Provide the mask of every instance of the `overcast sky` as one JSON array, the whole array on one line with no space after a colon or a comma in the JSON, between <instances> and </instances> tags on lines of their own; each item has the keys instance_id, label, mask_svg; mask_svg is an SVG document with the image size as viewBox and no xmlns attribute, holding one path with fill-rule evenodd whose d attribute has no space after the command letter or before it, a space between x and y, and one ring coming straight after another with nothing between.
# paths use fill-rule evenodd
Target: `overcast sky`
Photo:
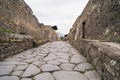
<instances>
[{"instance_id":1,"label":"overcast sky","mask_svg":"<svg viewBox=\"0 0 120 80\"><path fill-rule=\"evenodd\" d=\"M88 0L25 0L25 1L32 9L34 14L34 16L35 14L38 19L40 23L43 23L47 25L57 25L59 30L58 31L64 34L66 34L70 31L69 30L72 26L76 19L82 12L88 2Z\"/></svg>"}]
</instances>

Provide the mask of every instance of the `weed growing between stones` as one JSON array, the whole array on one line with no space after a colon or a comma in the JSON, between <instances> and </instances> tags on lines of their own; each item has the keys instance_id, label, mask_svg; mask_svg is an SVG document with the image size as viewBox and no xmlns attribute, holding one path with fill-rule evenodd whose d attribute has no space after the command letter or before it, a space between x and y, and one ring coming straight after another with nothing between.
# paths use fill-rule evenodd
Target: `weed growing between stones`
<instances>
[{"instance_id":1,"label":"weed growing between stones","mask_svg":"<svg viewBox=\"0 0 120 80\"><path fill-rule=\"evenodd\" d=\"M79 52L83 55L84 55L83 49L81 47ZM86 56L85 55L85 57L86 57Z\"/></svg>"},{"instance_id":2,"label":"weed growing between stones","mask_svg":"<svg viewBox=\"0 0 120 80\"><path fill-rule=\"evenodd\" d=\"M101 80L104 80L104 78L102 74L101 76Z\"/></svg>"},{"instance_id":3,"label":"weed growing between stones","mask_svg":"<svg viewBox=\"0 0 120 80\"><path fill-rule=\"evenodd\" d=\"M115 40L117 41L115 42L120 43L120 37Z\"/></svg>"},{"instance_id":4,"label":"weed growing between stones","mask_svg":"<svg viewBox=\"0 0 120 80\"><path fill-rule=\"evenodd\" d=\"M12 33L12 31L4 28L0 28L0 32L7 33Z\"/></svg>"}]
</instances>

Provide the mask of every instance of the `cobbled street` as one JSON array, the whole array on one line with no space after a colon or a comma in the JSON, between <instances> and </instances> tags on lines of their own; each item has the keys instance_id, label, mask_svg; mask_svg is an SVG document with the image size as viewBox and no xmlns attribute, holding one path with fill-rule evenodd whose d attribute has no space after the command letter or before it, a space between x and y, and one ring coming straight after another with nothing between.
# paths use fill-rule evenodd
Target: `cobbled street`
<instances>
[{"instance_id":1,"label":"cobbled street","mask_svg":"<svg viewBox=\"0 0 120 80\"><path fill-rule=\"evenodd\" d=\"M60 41L56 41L54 42L50 42L33 49L28 50L13 56L14 57L6 58L4 61L0 62L0 80L101 80L100 76L99 75L96 71L94 66L88 62L87 63L87 59L82 55L74 48L68 43L66 42Z\"/></svg>"}]
</instances>

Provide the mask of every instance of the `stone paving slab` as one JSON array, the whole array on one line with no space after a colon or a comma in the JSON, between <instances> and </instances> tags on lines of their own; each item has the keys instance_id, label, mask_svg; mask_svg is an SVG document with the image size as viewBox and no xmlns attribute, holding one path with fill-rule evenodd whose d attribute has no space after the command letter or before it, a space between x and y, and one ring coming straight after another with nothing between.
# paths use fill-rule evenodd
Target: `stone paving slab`
<instances>
[{"instance_id":1,"label":"stone paving slab","mask_svg":"<svg viewBox=\"0 0 120 80\"><path fill-rule=\"evenodd\" d=\"M14 73L13 71L11 75L16 76L22 76L23 72L24 71L14 71Z\"/></svg>"},{"instance_id":2,"label":"stone paving slab","mask_svg":"<svg viewBox=\"0 0 120 80\"><path fill-rule=\"evenodd\" d=\"M48 72L52 71L56 71L61 69L58 67L58 66L50 64L46 64L42 66L41 65L41 69L43 72L50 71Z\"/></svg>"},{"instance_id":3,"label":"stone paving slab","mask_svg":"<svg viewBox=\"0 0 120 80\"><path fill-rule=\"evenodd\" d=\"M53 74L56 80L81 80L79 79L84 80L88 80L85 75L84 75L81 73L73 71L57 71L59 72L54 72Z\"/></svg>"},{"instance_id":4,"label":"stone paving slab","mask_svg":"<svg viewBox=\"0 0 120 80\"><path fill-rule=\"evenodd\" d=\"M18 80L20 79L16 76L2 76L4 77L0 77L0 80Z\"/></svg>"},{"instance_id":5,"label":"stone paving slab","mask_svg":"<svg viewBox=\"0 0 120 80\"><path fill-rule=\"evenodd\" d=\"M37 75L33 78L36 80L54 80L54 78L51 73L42 73Z\"/></svg>"},{"instance_id":6,"label":"stone paving slab","mask_svg":"<svg viewBox=\"0 0 120 80\"><path fill-rule=\"evenodd\" d=\"M15 66L16 65L10 65L6 66L0 66L0 76L5 75L9 75L12 71Z\"/></svg>"},{"instance_id":7,"label":"stone paving slab","mask_svg":"<svg viewBox=\"0 0 120 80\"><path fill-rule=\"evenodd\" d=\"M101 79L98 73L94 70L92 71L88 71L85 73L85 77L86 75L88 79L91 80L101 80Z\"/></svg>"},{"instance_id":8,"label":"stone paving slab","mask_svg":"<svg viewBox=\"0 0 120 80\"><path fill-rule=\"evenodd\" d=\"M28 67L23 74L22 78L23 77L30 77L39 73L40 73L40 69L35 66L35 65L32 64L28 66Z\"/></svg>"},{"instance_id":9,"label":"stone paving slab","mask_svg":"<svg viewBox=\"0 0 120 80\"><path fill-rule=\"evenodd\" d=\"M60 67L62 70L74 70L72 69L76 66L73 64L61 64Z\"/></svg>"},{"instance_id":10,"label":"stone paving slab","mask_svg":"<svg viewBox=\"0 0 120 80\"><path fill-rule=\"evenodd\" d=\"M77 65L74 69L75 70L83 72L90 70L93 70L94 68L90 63L86 62L85 63L81 63Z\"/></svg>"},{"instance_id":11,"label":"stone paving slab","mask_svg":"<svg viewBox=\"0 0 120 80\"><path fill-rule=\"evenodd\" d=\"M57 41L55 42L50 42L33 49L28 50L14 56L10 58L6 58L4 61L0 62L0 80L101 80L99 74L96 72L94 67L88 62L87 63L87 59L82 55L74 48L68 43L61 41Z\"/></svg>"},{"instance_id":12,"label":"stone paving slab","mask_svg":"<svg viewBox=\"0 0 120 80\"><path fill-rule=\"evenodd\" d=\"M23 80L33 80L29 78L22 78L24 79L20 79Z\"/></svg>"}]
</instances>

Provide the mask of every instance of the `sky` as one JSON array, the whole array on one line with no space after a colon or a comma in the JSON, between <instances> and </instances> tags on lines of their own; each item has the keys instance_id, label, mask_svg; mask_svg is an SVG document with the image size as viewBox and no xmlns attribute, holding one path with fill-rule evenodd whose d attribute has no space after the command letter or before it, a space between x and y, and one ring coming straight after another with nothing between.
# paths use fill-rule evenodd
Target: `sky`
<instances>
[{"instance_id":1,"label":"sky","mask_svg":"<svg viewBox=\"0 0 120 80\"><path fill-rule=\"evenodd\" d=\"M56 31L64 34L67 34L77 18L82 12L86 5L87 5L88 1L89 0L25 0L26 3L30 6L33 11L33 13L38 19L40 23L44 23L46 25L50 25L52 26L57 25L58 29L58 31Z\"/></svg>"}]
</instances>

